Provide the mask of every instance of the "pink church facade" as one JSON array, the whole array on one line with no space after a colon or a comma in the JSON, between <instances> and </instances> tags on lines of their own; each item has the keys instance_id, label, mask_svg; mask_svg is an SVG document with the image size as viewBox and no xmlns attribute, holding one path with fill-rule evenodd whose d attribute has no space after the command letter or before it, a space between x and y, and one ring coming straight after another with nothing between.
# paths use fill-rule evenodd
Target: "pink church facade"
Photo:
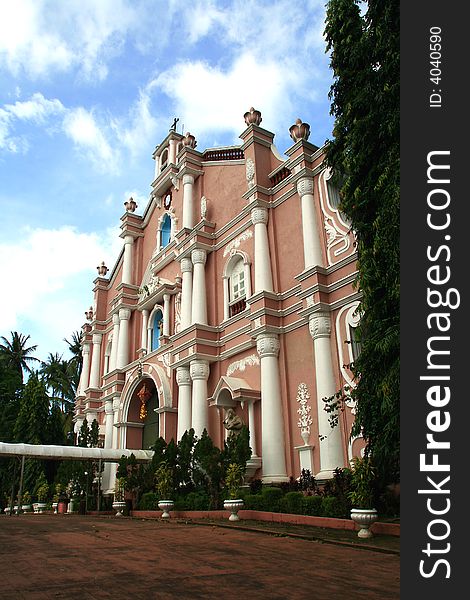
<instances>
[{"instance_id":1,"label":"pink church facade","mask_svg":"<svg viewBox=\"0 0 470 600\"><path fill-rule=\"evenodd\" d=\"M320 481L332 476L333 469L347 465L351 457L360 453L364 441L349 439L355 408L351 400L339 415L339 426L331 429L323 400L353 381L347 367L358 348L354 341L359 296L353 285L356 274L356 256L352 231L338 209L339 197L324 162L324 151L308 141L310 126L299 121L289 129L293 143L282 158L273 144L274 134L261 127L261 114L252 108L246 114L241 146L197 151L195 137L171 131L154 152L155 172L150 199L140 215L131 198L121 219L123 248L112 270L101 264L94 282L94 301L83 329L83 369L75 406L75 432L85 420L97 419L104 448L147 449L159 435L177 441L191 426L199 436L205 428L216 444L222 445L227 432L224 421L230 408L249 428L253 454L247 473L266 482L282 482L308 468ZM110 468L103 488L111 490L114 484Z\"/></svg>"}]
</instances>

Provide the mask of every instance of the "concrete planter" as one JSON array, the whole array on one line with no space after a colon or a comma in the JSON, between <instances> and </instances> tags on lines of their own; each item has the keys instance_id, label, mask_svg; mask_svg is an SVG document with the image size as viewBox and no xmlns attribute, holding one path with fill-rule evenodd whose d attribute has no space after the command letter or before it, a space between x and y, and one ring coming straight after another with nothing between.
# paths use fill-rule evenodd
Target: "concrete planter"
<instances>
[{"instance_id":1,"label":"concrete planter","mask_svg":"<svg viewBox=\"0 0 470 600\"><path fill-rule=\"evenodd\" d=\"M113 509L117 511L115 516L123 516L123 512L122 512L126 506L126 502L124 501L114 501L112 505Z\"/></svg>"},{"instance_id":2,"label":"concrete planter","mask_svg":"<svg viewBox=\"0 0 470 600\"><path fill-rule=\"evenodd\" d=\"M170 518L170 516L169 511L173 510L174 506L174 501L172 500L162 500L158 502L158 506L161 511L162 509L162 518Z\"/></svg>"},{"instance_id":3,"label":"concrete planter","mask_svg":"<svg viewBox=\"0 0 470 600\"><path fill-rule=\"evenodd\" d=\"M224 508L230 512L229 521L236 521L240 520L238 515L238 511L243 508L244 504L243 499L230 499L224 501Z\"/></svg>"},{"instance_id":4,"label":"concrete planter","mask_svg":"<svg viewBox=\"0 0 470 600\"><path fill-rule=\"evenodd\" d=\"M370 530L370 526L378 519L378 515L376 509L351 509L351 519L361 527L358 533L358 537L363 539L370 538L374 535L372 533Z\"/></svg>"}]
</instances>

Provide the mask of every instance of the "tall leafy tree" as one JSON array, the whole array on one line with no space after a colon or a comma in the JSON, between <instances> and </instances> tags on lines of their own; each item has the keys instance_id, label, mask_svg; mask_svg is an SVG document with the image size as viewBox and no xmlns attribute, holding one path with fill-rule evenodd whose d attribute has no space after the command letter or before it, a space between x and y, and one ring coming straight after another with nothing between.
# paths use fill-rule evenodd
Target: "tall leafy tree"
<instances>
[{"instance_id":1,"label":"tall leafy tree","mask_svg":"<svg viewBox=\"0 0 470 600\"><path fill-rule=\"evenodd\" d=\"M2 335L0 339L3 343L0 343L0 354L8 366L16 370L16 371L21 377L21 383L23 380L23 371L31 372L31 364L40 360L31 355L37 349L37 345L28 346L29 335L26 336L15 331L16 332L11 332L11 340L9 340Z\"/></svg>"},{"instance_id":2,"label":"tall leafy tree","mask_svg":"<svg viewBox=\"0 0 470 600\"><path fill-rule=\"evenodd\" d=\"M358 0L329 0L327 7L326 33L327 49L331 51L331 66L335 75L330 94L332 114L335 118L333 137L327 147L327 162L341 182L341 209L351 221L357 240L358 264L357 286L362 295L360 306L361 323L359 331L362 352L352 366L357 385L351 393L357 402L357 412L352 434L362 433L367 443L367 452L371 454L384 480L395 481L399 480L399 4L398 0L368 0L365 13L361 15Z\"/></svg>"},{"instance_id":3,"label":"tall leafy tree","mask_svg":"<svg viewBox=\"0 0 470 600\"><path fill-rule=\"evenodd\" d=\"M68 412L72 409L76 391L76 386L74 368L72 368L69 361L63 360L62 355L49 353L48 358L41 363L41 372L50 391L52 399L60 403L63 413Z\"/></svg>"},{"instance_id":4,"label":"tall leafy tree","mask_svg":"<svg viewBox=\"0 0 470 600\"><path fill-rule=\"evenodd\" d=\"M64 337L64 340L67 344L72 357L69 361L69 363L75 374L76 372L77 385L78 387L78 382L81 372L83 359L82 354L81 344L82 338L82 334L78 331L74 331L71 337L71 341Z\"/></svg>"}]
</instances>

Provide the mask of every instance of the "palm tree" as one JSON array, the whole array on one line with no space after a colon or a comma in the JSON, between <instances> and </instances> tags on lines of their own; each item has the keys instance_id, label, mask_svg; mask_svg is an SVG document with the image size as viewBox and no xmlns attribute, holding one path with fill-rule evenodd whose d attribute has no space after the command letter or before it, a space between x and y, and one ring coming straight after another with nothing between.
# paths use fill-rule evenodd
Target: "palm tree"
<instances>
[{"instance_id":1,"label":"palm tree","mask_svg":"<svg viewBox=\"0 0 470 600\"><path fill-rule=\"evenodd\" d=\"M48 358L41 363L41 373L48 388L49 388L52 400L60 403L62 412L67 412L71 410L75 396L77 384L75 369L70 367L70 361L62 360L62 355L49 353Z\"/></svg>"},{"instance_id":2,"label":"palm tree","mask_svg":"<svg viewBox=\"0 0 470 600\"><path fill-rule=\"evenodd\" d=\"M74 367L79 379L81 374L82 364L83 361L81 344L82 338L82 333L78 331L73 331L71 341L66 338L63 339L67 344L72 357L69 361L70 365Z\"/></svg>"},{"instance_id":3,"label":"palm tree","mask_svg":"<svg viewBox=\"0 0 470 600\"><path fill-rule=\"evenodd\" d=\"M30 338L30 334L26 336L15 331L16 332L11 332L11 342L3 336L1 336L2 343L0 345L0 355L8 366L14 369L20 376L23 382L23 371L32 372L32 370L29 365L34 362L39 362L39 359L30 355L37 349L37 345L27 347L27 343Z\"/></svg>"}]
</instances>

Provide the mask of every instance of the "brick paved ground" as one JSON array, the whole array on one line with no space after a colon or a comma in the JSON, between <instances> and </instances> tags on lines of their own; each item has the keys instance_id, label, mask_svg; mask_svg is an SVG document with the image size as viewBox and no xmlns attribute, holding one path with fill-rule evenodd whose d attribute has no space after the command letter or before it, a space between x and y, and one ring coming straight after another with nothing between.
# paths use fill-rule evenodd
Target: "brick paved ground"
<instances>
[{"instance_id":1,"label":"brick paved ground","mask_svg":"<svg viewBox=\"0 0 470 600\"><path fill-rule=\"evenodd\" d=\"M285 537L279 537L239 530L169 522L68 515L27 515L7 517L2 515L0 519L0 599L5 600L93 600L112 598L116 600L219 599L308 600L386 600L399 598L399 557L393 554Z\"/></svg>"}]
</instances>

